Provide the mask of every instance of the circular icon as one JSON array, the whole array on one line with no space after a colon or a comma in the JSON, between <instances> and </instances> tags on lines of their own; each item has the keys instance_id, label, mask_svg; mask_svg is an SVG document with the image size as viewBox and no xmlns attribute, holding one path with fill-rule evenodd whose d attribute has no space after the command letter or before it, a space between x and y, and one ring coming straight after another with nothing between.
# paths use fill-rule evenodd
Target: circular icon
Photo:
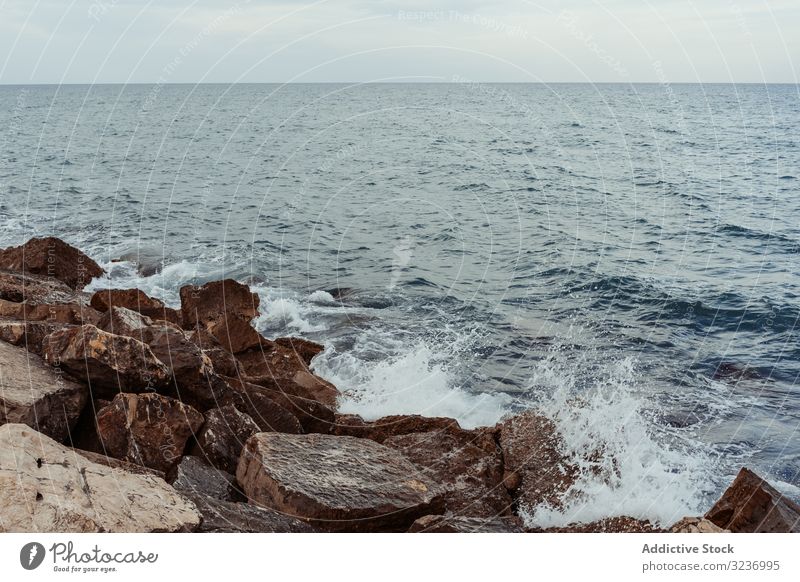
<instances>
[{"instance_id":1,"label":"circular icon","mask_svg":"<svg viewBox=\"0 0 800 582\"><path fill-rule=\"evenodd\" d=\"M33 570L40 566L45 557L45 549L43 545L37 542L30 542L23 546L20 552L20 562L23 568L27 570Z\"/></svg>"}]
</instances>

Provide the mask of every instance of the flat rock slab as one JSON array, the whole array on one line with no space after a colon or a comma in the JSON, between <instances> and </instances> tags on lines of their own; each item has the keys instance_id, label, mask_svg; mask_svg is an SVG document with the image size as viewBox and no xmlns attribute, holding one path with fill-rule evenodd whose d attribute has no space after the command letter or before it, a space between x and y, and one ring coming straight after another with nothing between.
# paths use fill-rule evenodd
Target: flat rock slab
<instances>
[{"instance_id":1,"label":"flat rock slab","mask_svg":"<svg viewBox=\"0 0 800 582\"><path fill-rule=\"evenodd\" d=\"M442 489L399 452L367 439L316 434L294 435L275 433L258 433L248 440L238 465L237 480L251 502L300 518L318 528L333 531L405 531L418 516L442 512L443 507Z\"/></svg>"},{"instance_id":2,"label":"flat rock slab","mask_svg":"<svg viewBox=\"0 0 800 582\"><path fill-rule=\"evenodd\" d=\"M0 532L178 532L193 531L200 525L201 517L195 506L159 478L151 475L136 474L92 462L76 452L21 424L8 424L0 427L0 510Z\"/></svg>"},{"instance_id":3,"label":"flat rock slab","mask_svg":"<svg viewBox=\"0 0 800 582\"><path fill-rule=\"evenodd\" d=\"M87 400L88 389L84 386L68 379L49 366L38 356L29 353L23 348L0 342L0 424L13 423L23 423L57 440L65 440L69 435L70 429L75 425Z\"/></svg>"},{"instance_id":4,"label":"flat rock slab","mask_svg":"<svg viewBox=\"0 0 800 582\"><path fill-rule=\"evenodd\" d=\"M800 533L800 506L784 496L766 481L747 468L742 468L734 481L717 502L708 512L705 517L719 527L735 533Z\"/></svg>"}]
</instances>

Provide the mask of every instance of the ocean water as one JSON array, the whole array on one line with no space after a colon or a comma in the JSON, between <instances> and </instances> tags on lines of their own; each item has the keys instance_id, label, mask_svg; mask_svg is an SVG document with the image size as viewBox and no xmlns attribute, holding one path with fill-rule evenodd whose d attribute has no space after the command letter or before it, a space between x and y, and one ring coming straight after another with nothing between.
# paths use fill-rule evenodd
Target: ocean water
<instances>
[{"instance_id":1,"label":"ocean water","mask_svg":"<svg viewBox=\"0 0 800 582\"><path fill-rule=\"evenodd\" d=\"M18 244L34 235L56 235L84 249L111 273L91 288L135 286L176 305L180 286L229 276L250 283L263 299L257 326L266 336L301 335L327 345L313 366L344 392L340 410L373 418L396 413L456 416L465 427L488 425L513 412L532 407L553 418L582 476L559 507L525 507L529 524L547 525L624 514L666 522L705 510L743 465L750 466L794 498L800 498L800 346L797 329L800 306L800 95L795 85L490 85L465 81L447 84L369 85L167 85L31 87L0 86L0 246Z\"/></svg>"}]
</instances>

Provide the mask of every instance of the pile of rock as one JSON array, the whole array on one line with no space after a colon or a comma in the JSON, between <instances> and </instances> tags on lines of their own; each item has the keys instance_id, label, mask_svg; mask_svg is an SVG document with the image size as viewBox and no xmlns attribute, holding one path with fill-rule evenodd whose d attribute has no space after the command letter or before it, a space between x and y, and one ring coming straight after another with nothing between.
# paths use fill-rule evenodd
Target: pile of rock
<instances>
[{"instance_id":1,"label":"pile of rock","mask_svg":"<svg viewBox=\"0 0 800 582\"><path fill-rule=\"evenodd\" d=\"M0 531L123 531L296 532L320 531L525 532L519 509L558 503L578 477L578 469L563 456L556 429L549 420L529 411L492 427L465 431L454 419L396 416L368 422L356 416L337 414L338 389L313 373L310 362L324 347L300 338L265 339L250 324L258 313L259 299L247 286L229 279L180 289L181 309L173 309L137 289L82 292L85 285L103 272L89 257L58 239L47 238L0 252L0 371ZM682 520L674 531L798 531L800 509L759 478L745 470L706 517ZM652 525L621 516L593 524L579 524L566 531L655 531Z\"/></svg>"}]
</instances>

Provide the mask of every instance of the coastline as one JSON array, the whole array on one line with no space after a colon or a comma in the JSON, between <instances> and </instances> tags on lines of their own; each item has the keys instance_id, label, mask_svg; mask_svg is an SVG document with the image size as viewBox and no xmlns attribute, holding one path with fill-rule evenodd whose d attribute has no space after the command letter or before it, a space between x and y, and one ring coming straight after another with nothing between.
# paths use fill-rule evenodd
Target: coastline
<instances>
[{"instance_id":1,"label":"coastline","mask_svg":"<svg viewBox=\"0 0 800 582\"><path fill-rule=\"evenodd\" d=\"M91 258L60 240L45 237L0 252L0 354L4 369L0 416L0 476L7 501L0 503L0 529L7 531L424 531L711 532L800 531L800 508L747 468L704 516L689 516L673 524L654 524L624 515L560 528L536 528L529 517L540 505L558 509L578 477L578 467L566 456L553 422L531 410L509 417L494 426L465 430L454 419L401 415L371 421L337 412L339 389L312 372L312 360L324 347L300 338L265 339L250 324L259 314L259 297L245 285L230 279L180 289L181 309L174 309L136 289L83 292L84 286L104 272Z\"/></svg>"}]
</instances>

